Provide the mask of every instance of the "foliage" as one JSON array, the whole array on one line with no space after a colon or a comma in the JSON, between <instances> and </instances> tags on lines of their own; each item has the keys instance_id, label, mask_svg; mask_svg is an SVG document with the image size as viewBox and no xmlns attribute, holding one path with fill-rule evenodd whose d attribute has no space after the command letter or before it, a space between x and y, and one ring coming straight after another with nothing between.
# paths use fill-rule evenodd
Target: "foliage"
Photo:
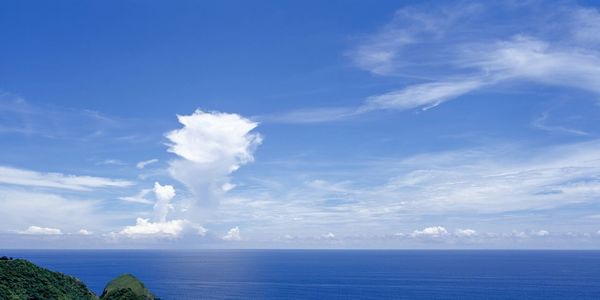
<instances>
[{"instance_id":1,"label":"foliage","mask_svg":"<svg viewBox=\"0 0 600 300\"><path fill-rule=\"evenodd\" d=\"M113 300L116 299L149 300L156 299L144 285L137 278L130 274L125 274L116 278L109 282L105 288L101 297L102 300L109 299ZM122 295L133 295L137 298L112 298L117 293L122 293ZM111 298L107 298L110 296Z\"/></svg>"},{"instance_id":2,"label":"foliage","mask_svg":"<svg viewBox=\"0 0 600 300\"><path fill-rule=\"evenodd\" d=\"M73 277L39 267L30 262L20 259L0 259L0 299L29 299L33 300L52 299L62 300L73 299L97 299L97 297L86 287L84 283Z\"/></svg>"},{"instance_id":3,"label":"foliage","mask_svg":"<svg viewBox=\"0 0 600 300\"><path fill-rule=\"evenodd\" d=\"M112 290L108 292L101 297L101 300L146 300L147 298L143 295L137 295L132 289L128 288L119 288L121 289Z\"/></svg>"},{"instance_id":4,"label":"foliage","mask_svg":"<svg viewBox=\"0 0 600 300\"><path fill-rule=\"evenodd\" d=\"M0 258L0 300L19 300L23 299L32 300L69 300L73 299L82 300L98 300L98 297L87 288L84 283L73 277L58 272L54 272L37 266L30 262L22 259L14 259L4 256ZM125 274L114 279L108 283L102 295L101 300L159 300L151 294L137 278L129 274Z\"/></svg>"}]
</instances>

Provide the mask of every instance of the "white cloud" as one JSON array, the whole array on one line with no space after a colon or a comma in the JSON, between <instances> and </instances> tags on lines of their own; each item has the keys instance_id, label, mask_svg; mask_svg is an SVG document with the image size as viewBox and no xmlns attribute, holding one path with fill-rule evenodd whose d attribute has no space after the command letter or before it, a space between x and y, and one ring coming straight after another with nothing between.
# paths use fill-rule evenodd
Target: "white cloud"
<instances>
[{"instance_id":1,"label":"white cloud","mask_svg":"<svg viewBox=\"0 0 600 300\"><path fill-rule=\"evenodd\" d=\"M261 138L259 134L250 133L258 124L242 117L236 114L213 112L205 112L197 110L190 116L178 115L178 120L184 127L180 129L169 132L166 136L171 142L168 151L173 153L191 162L203 164L218 162L224 160L231 164L229 168L233 171L241 165L253 160L252 152L257 145L261 143Z\"/></svg>"},{"instance_id":2,"label":"white cloud","mask_svg":"<svg viewBox=\"0 0 600 300\"><path fill-rule=\"evenodd\" d=\"M565 233L562 234L566 237L573 238L588 238L592 236L590 233L586 232L575 232L569 231Z\"/></svg>"},{"instance_id":3,"label":"white cloud","mask_svg":"<svg viewBox=\"0 0 600 300\"><path fill-rule=\"evenodd\" d=\"M422 230L416 230L410 235L413 237L430 237L434 238L441 237L448 235L448 231L443 227L439 226L435 226L433 227L429 227L425 228Z\"/></svg>"},{"instance_id":4,"label":"white cloud","mask_svg":"<svg viewBox=\"0 0 600 300\"><path fill-rule=\"evenodd\" d=\"M550 232L545 230L537 230L539 231L534 231L533 230L532 235L536 236L541 237L549 236L550 234Z\"/></svg>"},{"instance_id":5,"label":"white cloud","mask_svg":"<svg viewBox=\"0 0 600 300\"><path fill-rule=\"evenodd\" d=\"M85 229L80 229L78 232L78 234L83 235L92 235L93 233Z\"/></svg>"},{"instance_id":6,"label":"white cloud","mask_svg":"<svg viewBox=\"0 0 600 300\"><path fill-rule=\"evenodd\" d=\"M112 233L112 237L145 238L176 238L180 236L187 230L194 230L197 235L204 236L207 231L204 227L193 223L185 219L181 219L167 220L167 216L173 208L171 201L176 195L174 187L170 185L162 185L156 181L153 189L156 199L154 206L154 223L150 219L142 218L136 218L136 225L127 226L117 233ZM137 198L143 198L147 192Z\"/></svg>"},{"instance_id":7,"label":"white cloud","mask_svg":"<svg viewBox=\"0 0 600 300\"><path fill-rule=\"evenodd\" d=\"M207 229L200 225L194 224L192 224L192 228L196 230L196 234L200 236L205 236L208 231Z\"/></svg>"},{"instance_id":8,"label":"white cloud","mask_svg":"<svg viewBox=\"0 0 600 300\"><path fill-rule=\"evenodd\" d=\"M522 239L530 237L529 236L526 232L520 231L516 231L516 230L509 234L505 236L510 237L514 237Z\"/></svg>"},{"instance_id":9,"label":"white cloud","mask_svg":"<svg viewBox=\"0 0 600 300\"><path fill-rule=\"evenodd\" d=\"M152 204L154 203L150 200L146 199L146 195L152 191L152 189L143 189L135 195L131 196L127 196L119 197L119 199L128 202L146 204Z\"/></svg>"},{"instance_id":10,"label":"white cloud","mask_svg":"<svg viewBox=\"0 0 600 300\"><path fill-rule=\"evenodd\" d=\"M177 117L183 128L169 132L166 136L170 142L168 151L177 155L179 159L171 160L169 168L171 176L181 182L193 193L197 200L206 203L215 203L228 187L232 187L229 182L229 175L243 165L254 160L253 153L255 149L262 141L260 134L251 132L258 124L236 114L213 112L205 112L198 110L191 115Z\"/></svg>"},{"instance_id":11,"label":"white cloud","mask_svg":"<svg viewBox=\"0 0 600 300\"><path fill-rule=\"evenodd\" d=\"M119 160L115 159L107 159L103 161L97 163L97 165L113 165L122 166L127 164Z\"/></svg>"},{"instance_id":12,"label":"white cloud","mask_svg":"<svg viewBox=\"0 0 600 300\"><path fill-rule=\"evenodd\" d=\"M222 237L223 240L230 241L240 241L241 239L240 231L239 227L236 226L236 227L230 229L227 233L227 234Z\"/></svg>"},{"instance_id":13,"label":"white cloud","mask_svg":"<svg viewBox=\"0 0 600 300\"><path fill-rule=\"evenodd\" d=\"M227 182L223 184L221 188L224 192L227 192L235 188L236 186L237 185Z\"/></svg>"},{"instance_id":14,"label":"white cloud","mask_svg":"<svg viewBox=\"0 0 600 300\"><path fill-rule=\"evenodd\" d=\"M156 163L160 160L157 159L149 159L151 160L141 161L136 164L136 167L139 169L143 169L148 165Z\"/></svg>"},{"instance_id":15,"label":"white cloud","mask_svg":"<svg viewBox=\"0 0 600 300\"><path fill-rule=\"evenodd\" d=\"M172 209L170 202L176 195L175 190L172 185L166 185L162 186L159 182L155 182L154 187L154 192L157 200L154 206L155 218L157 222L165 222L170 209Z\"/></svg>"},{"instance_id":16,"label":"white cloud","mask_svg":"<svg viewBox=\"0 0 600 300\"><path fill-rule=\"evenodd\" d=\"M323 237L321 238L326 239L330 239L328 240L334 239L336 238L335 234L334 234L330 232L321 236Z\"/></svg>"},{"instance_id":17,"label":"white cloud","mask_svg":"<svg viewBox=\"0 0 600 300\"><path fill-rule=\"evenodd\" d=\"M188 222L184 220L174 220L162 222L152 222L148 219L140 218L136 218L136 225L131 226L127 226L119 232L119 236L120 235L133 238L146 237L161 237L174 238L179 236L183 231Z\"/></svg>"},{"instance_id":18,"label":"white cloud","mask_svg":"<svg viewBox=\"0 0 600 300\"><path fill-rule=\"evenodd\" d=\"M67 175L60 173L43 173L34 171L3 166L0 166L0 183L25 186L31 186L84 191L88 191L97 188L119 187L118 188L131 186L133 183L129 181L98 177L87 176Z\"/></svg>"},{"instance_id":19,"label":"white cloud","mask_svg":"<svg viewBox=\"0 0 600 300\"><path fill-rule=\"evenodd\" d=\"M472 237L477 235L477 233L475 230L471 229L458 229L455 231L455 235L459 237Z\"/></svg>"},{"instance_id":20,"label":"white cloud","mask_svg":"<svg viewBox=\"0 0 600 300\"><path fill-rule=\"evenodd\" d=\"M287 240L292 240L296 239L296 237L292 235L288 234L284 234L282 237L282 239Z\"/></svg>"},{"instance_id":21,"label":"white cloud","mask_svg":"<svg viewBox=\"0 0 600 300\"><path fill-rule=\"evenodd\" d=\"M60 229L46 227L30 226L30 227L23 231L18 232L22 234L35 235L61 235L62 233Z\"/></svg>"}]
</instances>

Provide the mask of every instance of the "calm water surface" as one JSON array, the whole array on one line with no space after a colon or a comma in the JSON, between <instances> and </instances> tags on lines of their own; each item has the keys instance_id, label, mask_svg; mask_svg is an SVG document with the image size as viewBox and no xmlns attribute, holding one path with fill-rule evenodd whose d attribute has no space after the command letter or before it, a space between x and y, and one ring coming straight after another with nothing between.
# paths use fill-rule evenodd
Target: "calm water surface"
<instances>
[{"instance_id":1,"label":"calm water surface","mask_svg":"<svg viewBox=\"0 0 600 300\"><path fill-rule=\"evenodd\" d=\"M3 250L0 254L29 259L39 265L80 278L98 295L109 280L123 273L132 273L143 281L150 290L163 299L534 299L600 299L600 251L420 251L306 250L210 250L188 251L122 250Z\"/></svg>"}]
</instances>

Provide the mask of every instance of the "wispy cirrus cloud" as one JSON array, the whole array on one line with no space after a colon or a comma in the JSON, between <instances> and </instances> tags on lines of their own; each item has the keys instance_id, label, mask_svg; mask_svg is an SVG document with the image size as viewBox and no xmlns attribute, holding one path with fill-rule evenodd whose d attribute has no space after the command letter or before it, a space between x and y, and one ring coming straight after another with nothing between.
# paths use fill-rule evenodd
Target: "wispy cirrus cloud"
<instances>
[{"instance_id":1,"label":"wispy cirrus cloud","mask_svg":"<svg viewBox=\"0 0 600 300\"><path fill-rule=\"evenodd\" d=\"M549 124L548 121L551 115L547 112L544 112L539 116L534 119L531 124L534 127L541 130L552 132L556 132L563 133L580 136L586 136L590 135L588 132L581 130L564 126L554 125Z\"/></svg>"},{"instance_id":2,"label":"wispy cirrus cloud","mask_svg":"<svg viewBox=\"0 0 600 300\"><path fill-rule=\"evenodd\" d=\"M389 109L400 110L411 109L417 107L421 107L425 110L432 108L446 101L480 88L488 83L482 80L477 79L467 80L469 79L462 80L428 83L413 85L403 89L369 97L367 99L365 104L358 109L359 112L366 112L376 110Z\"/></svg>"},{"instance_id":3,"label":"wispy cirrus cloud","mask_svg":"<svg viewBox=\"0 0 600 300\"><path fill-rule=\"evenodd\" d=\"M151 136L140 133L152 126L162 127L160 120L149 121L132 118L123 118L107 115L96 110L54 106L38 102L26 100L25 98L10 93L0 92L0 135L17 135L67 141L81 142L106 141L122 143L137 144L151 142Z\"/></svg>"},{"instance_id":4,"label":"wispy cirrus cloud","mask_svg":"<svg viewBox=\"0 0 600 300\"><path fill-rule=\"evenodd\" d=\"M61 138L72 138L87 139L105 135L107 130L122 126L121 122L96 111L90 110L78 110L66 108L52 107L47 107L34 104L21 97L8 93L0 93L0 133L12 133L43 137L56 139Z\"/></svg>"},{"instance_id":5,"label":"wispy cirrus cloud","mask_svg":"<svg viewBox=\"0 0 600 300\"><path fill-rule=\"evenodd\" d=\"M95 164L100 165L108 165L123 166L127 165L126 163L120 160L116 159L106 159L102 161L101 161Z\"/></svg>"},{"instance_id":6,"label":"wispy cirrus cloud","mask_svg":"<svg viewBox=\"0 0 600 300\"><path fill-rule=\"evenodd\" d=\"M391 21L377 32L362 39L361 43L348 52L348 56L358 67L375 75L401 79L404 84L393 90L367 97L362 105L355 107L337 107L306 109L281 114L277 117L265 117L264 120L294 123L313 123L344 120L378 110L393 110L428 109L473 92L482 92L505 83L530 83L582 90L594 94L593 101L600 93L600 39L594 32L600 28L600 12L596 9L565 3L550 5L544 1L520 2L488 2L484 3L466 2L436 5L425 4L403 8L397 11Z\"/></svg>"},{"instance_id":7,"label":"wispy cirrus cloud","mask_svg":"<svg viewBox=\"0 0 600 300\"><path fill-rule=\"evenodd\" d=\"M119 197L119 199L127 202L145 204L153 204L154 202L146 198L146 196L153 190L151 189L143 189L136 194L132 196L125 196Z\"/></svg>"},{"instance_id":8,"label":"wispy cirrus cloud","mask_svg":"<svg viewBox=\"0 0 600 300\"><path fill-rule=\"evenodd\" d=\"M88 191L93 189L114 187L119 188L131 186L133 182L125 180L115 179L100 177L73 175L51 172L41 172L4 166L0 166L0 183L7 184L25 186L29 186L62 189L81 191Z\"/></svg>"},{"instance_id":9,"label":"wispy cirrus cloud","mask_svg":"<svg viewBox=\"0 0 600 300\"><path fill-rule=\"evenodd\" d=\"M151 159L149 160L141 161L136 164L136 167L139 169L143 169L147 166L151 164L157 163L160 160L156 159Z\"/></svg>"}]
</instances>

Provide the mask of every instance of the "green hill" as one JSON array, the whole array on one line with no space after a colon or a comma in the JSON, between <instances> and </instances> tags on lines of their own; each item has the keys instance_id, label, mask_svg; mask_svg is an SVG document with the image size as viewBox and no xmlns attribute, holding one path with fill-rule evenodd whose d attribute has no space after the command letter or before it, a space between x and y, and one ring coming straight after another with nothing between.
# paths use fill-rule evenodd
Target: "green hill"
<instances>
[{"instance_id":1,"label":"green hill","mask_svg":"<svg viewBox=\"0 0 600 300\"><path fill-rule=\"evenodd\" d=\"M122 299L120 298L115 298L116 296L123 295L130 297L134 296L134 298L128 298L126 299L145 300L149 300L156 299L144 285L137 278L130 274L125 274L116 278L109 282L105 288L101 297L102 300L115 299Z\"/></svg>"},{"instance_id":2,"label":"green hill","mask_svg":"<svg viewBox=\"0 0 600 300\"><path fill-rule=\"evenodd\" d=\"M97 299L97 297L86 287L84 283L73 277L39 267L28 261L20 259L11 260L9 259L0 259L0 299L14 300L21 299L66 299Z\"/></svg>"},{"instance_id":3,"label":"green hill","mask_svg":"<svg viewBox=\"0 0 600 300\"><path fill-rule=\"evenodd\" d=\"M158 300L139 280L132 275L126 274L118 277L109 282L105 288L101 297L99 298L87 288L85 284L76 278L58 272L54 272L44 268L39 267L28 261L21 259L10 259L6 257L0 257L0 300L45 300L49 299L64 300L69 300L73 299L80 300Z\"/></svg>"}]
</instances>

